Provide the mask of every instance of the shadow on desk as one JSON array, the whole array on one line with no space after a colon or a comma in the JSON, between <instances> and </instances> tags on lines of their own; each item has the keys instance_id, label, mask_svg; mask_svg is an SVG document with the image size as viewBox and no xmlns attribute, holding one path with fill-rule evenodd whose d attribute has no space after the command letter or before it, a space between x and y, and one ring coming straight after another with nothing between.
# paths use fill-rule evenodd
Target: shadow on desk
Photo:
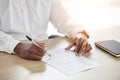
<instances>
[{"instance_id":1,"label":"shadow on desk","mask_svg":"<svg viewBox=\"0 0 120 80\"><path fill-rule=\"evenodd\" d=\"M17 57L19 56L4 53L0 53L0 80L29 80L29 79L31 75L31 73L39 73L37 72L41 73L44 72L44 71L46 67L45 68L45 63L41 61L37 61L25 60L21 58Z\"/></svg>"},{"instance_id":2,"label":"shadow on desk","mask_svg":"<svg viewBox=\"0 0 120 80\"><path fill-rule=\"evenodd\" d=\"M44 71L46 67L45 68L45 63L41 61L40 61L26 60L19 57L18 56L6 53L2 53L1 51L0 56L0 65L5 65L3 66L8 65L17 65L27 68L25 69L31 70L29 71L33 73L36 72L34 73L39 72L43 72Z\"/></svg>"}]
</instances>

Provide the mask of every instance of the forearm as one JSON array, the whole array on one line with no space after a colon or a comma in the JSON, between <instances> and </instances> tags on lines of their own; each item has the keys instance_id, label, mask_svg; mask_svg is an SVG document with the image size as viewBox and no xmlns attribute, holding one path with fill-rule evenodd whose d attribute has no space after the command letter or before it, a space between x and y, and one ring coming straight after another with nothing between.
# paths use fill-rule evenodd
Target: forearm
<instances>
[{"instance_id":1,"label":"forearm","mask_svg":"<svg viewBox=\"0 0 120 80\"><path fill-rule=\"evenodd\" d=\"M59 0L52 0L54 1L51 5L51 12L50 19L53 24L57 29L59 32L65 34L67 36L72 38L73 37L77 34L80 33L84 34L86 37L90 37L89 36L85 30L84 30L83 26L73 19L71 18L67 12L64 7Z\"/></svg>"}]
</instances>

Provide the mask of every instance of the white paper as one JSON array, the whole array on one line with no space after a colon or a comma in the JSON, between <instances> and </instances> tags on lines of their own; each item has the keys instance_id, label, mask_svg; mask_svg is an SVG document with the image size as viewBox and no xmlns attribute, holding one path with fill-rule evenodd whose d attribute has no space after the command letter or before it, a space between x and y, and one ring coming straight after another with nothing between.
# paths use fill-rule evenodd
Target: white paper
<instances>
[{"instance_id":1,"label":"white paper","mask_svg":"<svg viewBox=\"0 0 120 80\"><path fill-rule=\"evenodd\" d=\"M53 57L49 57L47 54L43 57L42 61L43 61L55 68L64 73L68 75L82 71L86 70L91 69L100 65L101 64L95 63L97 62L91 61L91 60L86 58L82 56L80 57L76 56L74 52L70 51L67 51L63 49L58 49L54 50L49 50L48 53L49 54Z\"/></svg>"}]
</instances>

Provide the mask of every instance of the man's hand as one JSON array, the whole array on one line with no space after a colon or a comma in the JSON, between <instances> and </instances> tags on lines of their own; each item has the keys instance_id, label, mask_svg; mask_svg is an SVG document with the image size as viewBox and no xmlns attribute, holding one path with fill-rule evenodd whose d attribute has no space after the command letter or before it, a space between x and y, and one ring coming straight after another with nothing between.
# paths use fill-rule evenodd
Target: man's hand
<instances>
[{"instance_id":1,"label":"man's hand","mask_svg":"<svg viewBox=\"0 0 120 80\"><path fill-rule=\"evenodd\" d=\"M76 55L79 56L90 51L92 48L90 44L88 43L87 38L85 35L79 33L79 34L76 35L75 38L74 37L72 41L67 48L64 49L68 50L70 49L74 46L75 46L75 50L74 50Z\"/></svg>"},{"instance_id":2,"label":"man's hand","mask_svg":"<svg viewBox=\"0 0 120 80\"><path fill-rule=\"evenodd\" d=\"M39 43L39 46L37 46L31 43L21 43L17 44L17 45L14 50L15 53L19 56L25 59L32 60L41 60L41 59L45 54L46 50L45 49L45 44L43 43Z\"/></svg>"}]
</instances>

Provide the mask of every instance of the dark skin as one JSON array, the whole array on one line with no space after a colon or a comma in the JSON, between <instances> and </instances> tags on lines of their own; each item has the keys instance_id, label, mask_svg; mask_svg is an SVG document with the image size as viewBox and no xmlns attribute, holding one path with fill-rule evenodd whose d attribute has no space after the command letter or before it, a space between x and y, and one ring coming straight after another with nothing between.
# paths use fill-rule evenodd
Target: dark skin
<instances>
[{"instance_id":1,"label":"dark skin","mask_svg":"<svg viewBox=\"0 0 120 80\"><path fill-rule=\"evenodd\" d=\"M17 44L17 45L14 50L14 51L19 57L30 60L41 60L43 56L44 56L46 52L45 45L44 43L39 43L38 42L39 46L37 46L31 43L21 43ZM77 34L73 39L69 45L67 45L69 46L64 49L69 50L74 46L75 46L75 51L74 49L76 56L80 56L88 52L92 49L91 45L88 43L87 39L88 39L85 35L81 34Z\"/></svg>"},{"instance_id":2,"label":"dark skin","mask_svg":"<svg viewBox=\"0 0 120 80\"><path fill-rule=\"evenodd\" d=\"M32 43L20 43L15 47L14 51L19 57L30 60L41 60L41 58L45 55L46 51L45 48L45 44L43 43L39 43L38 42L39 46L37 46Z\"/></svg>"},{"instance_id":3,"label":"dark skin","mask_svg":"<svg viewBox=\"0 0 120 80\"><path fill-rule=\"evenodd\" d=\"M64 48L67 50L69 50L73 47L75 47L74 51L75 51L76 56L80 56L90 51L91 49L92 51L92 48L90 44L89 44L87 40L88 39L84 34L80 34L80 33L76 35L68 46L69 47Z\"/></svg>"}]
</instances>

